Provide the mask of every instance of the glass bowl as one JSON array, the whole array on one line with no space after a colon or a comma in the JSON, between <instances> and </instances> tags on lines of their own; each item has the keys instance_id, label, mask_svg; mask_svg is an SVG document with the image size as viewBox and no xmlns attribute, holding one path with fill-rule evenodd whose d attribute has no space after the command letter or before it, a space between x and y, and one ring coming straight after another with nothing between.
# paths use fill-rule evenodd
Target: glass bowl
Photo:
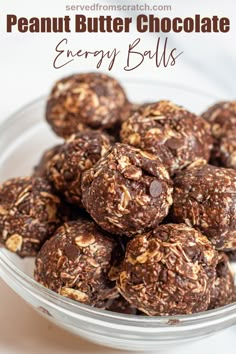
<instances>
[{"instance_id":1,"label":"glass bowl","mask_svg":"<svg viewBox=\"0 0 236 354\"><path fill-rule=\"evenodd\" d=\"M0 275L6 283L39 312L50 320L73 333L93 342L112 347L129 350L154 350L168 348L186 342L200 339L232 325L236 323L236 304L229 305L218 309L192 315L168 317L153 317L126 315L110 312L90 307L62 297L55 293L45 288L32 279L34 259L21 259L1 247L0 254ZM0 182L12 177L29 175L34 165L38 162L40 156L44 150L60 141L53 133L50 128L44 120L45 98L41 98L27 106L3 122L0 127ZM152 82L141 81L123 82L129 97L132 101L141 102L153 101L161 99L169 99L197 113L201 112L219 98L187 88Z\"/></svg>"}]
</instances>

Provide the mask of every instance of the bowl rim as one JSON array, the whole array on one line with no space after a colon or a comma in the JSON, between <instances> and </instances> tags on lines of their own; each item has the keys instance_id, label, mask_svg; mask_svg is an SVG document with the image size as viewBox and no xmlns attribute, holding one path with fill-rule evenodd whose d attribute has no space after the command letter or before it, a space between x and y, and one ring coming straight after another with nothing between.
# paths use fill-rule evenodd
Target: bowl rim
<instances>
[{"instance_id":1,"label":"bowl rim","mask_svg":"<svg viewBox=\"0 0 236 354\"><path fill-rule=\"evenodd\" d=\"M0 275L7 283L7 279L14 279L20 285L21 285L34 296L40 297L40 300L46 304L50 301L50 305L59 311L65 311L71 317L83 316L87 320L96 318L96 320L104 325L106 323L110 328L112 324L126 329L135 325L135 329L139 328L145 331L156 330L162 330L172 332L187 330L197 325L201 327L206 327L229 320L236 319L236 303L231 304L215 309L188 315L164 316L143 316L122 314L101 309L80 303L60 295L41 285L14 264L7 255L9 251L0 248ZM219 100L219 98L208 93L186 86L162 82L158 82L154 80L132 79L125 79L127 84L144 84L159 85L183 91L187 90L196 95L206 96L210 99ZM0 131L3 131L7 125L13 123L17 116L34 107L46 102L46 96L42 96L25 105L3 120L0 125ZM121 82L125 80L121 78Z\"/></svg>"},{"instance_id":2,"label":"bowl rim","mask_svg":"<svg viewBox=\"0 0 236 354\"><path fill-rule=\"evenodd\" d=\"M46 304L49 302L51 306L59 311L65 311L71 317L76 317L80 314L87 319L91 316L91 320L96 319L104 324L106 321L110 328L111 323L118 324L123 327L127 328L134 325L136 329L139 327L149 329L155 325L157 330L162 329L166 330L168 328L174 332L179 329L181 331L192 328L192 326L208 327L217 323L223 322L227 319L236 318L236 303L231 304L215 309L188 315L156 316L146 316L122 314L101 309L77 302L71 299L62 296L43 286L21 270L11 261L5 253L10 253L9 251L0 249L0 265L1 267L0 274L6 270L7 274L15 280L34 296L40 296L40 300Z\"/></svg>"}]
</instances>

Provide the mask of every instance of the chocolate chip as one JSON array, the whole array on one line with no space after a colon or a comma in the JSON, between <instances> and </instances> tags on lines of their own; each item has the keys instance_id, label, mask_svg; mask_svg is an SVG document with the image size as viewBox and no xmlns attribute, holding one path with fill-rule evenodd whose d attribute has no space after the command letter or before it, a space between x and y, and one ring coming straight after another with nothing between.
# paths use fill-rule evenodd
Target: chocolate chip
<instances>
[{"instance_id":1,"label":"chocolate chip","mask_svg":"<svg viewBox=\"0 0 236 354\"><path fill-rule=\"evenodd\" d=\"M179 139L173 138L171 138L167 140L165 145L171 149L175 150L181 147L182 145L182 141Z\"/></svg>"},{"instance_id":2,"label":"chocolate chip","mask_svg":"<svg viewBox=\"0 0 236 354\"><path fill-rule=\"evenodd\" d=\"M161 194L162 190L162 185L159 181L155 180L153 181L152 181L150 185L149 190L150 195L154 198L156 198Z\"/></svg>"},{"instance_id":3,"label":"chocolate chip","mask_svg":"<svg viewBox=\"0 0 236 354\"><path fill-rule=\"evenodd\" d=\"M167 232L163 231L159 232L157 237L161 239L161 240L165 242L168 241L169 236Z\"/></svg>"},{"instance_id":4,"label":"chocolate chip","mask_svg":"<svg viewBox=\"0 0 236 354\"><path fill-rule=\"evenodd\" d=\"M74 260L76 260L79 254L79 250L78 247L75 246L71 244L69 244L65 246L64 250L65 254L69 259L73 261Z\"/></svg>"},{"instance_id":5,"label":"chocolate chip","mask_svg":"<svg viewBox=\"0 0 236 354\"><path fill-rule=\"evenodd\" d=\"M58 159L55 165L56 169L59 170L62 168L62 162L59 160Z\"/></svg>"},{"instance_id":6,"label":"chocolate chip","mask_svg":"<svg viewBox=\"0 0 236 354\"><path fill-rule=\"evenodd\" d=\"M167 282L168 277L168 273L167 269L162 269L159 276L160 281L165 282L163 283Z\"/></svg>"},{"instance_id":7,"label":"chocolate chip","mask_svg":"<svg viewBox=\"0 0 236 354\"><path fill-rule=\"evenodd\" d=\"M194 247L186 247L184 250L187 256L194 262L198 260L199 260L199 256L201 258L198 250Z\"/></svg>"},{"instance_id":8,"label":"chocolate chip","mask_svg":"<svg viewBox=\"0 0 236 354\"><path fill-rule=\"evenodd\" d=\"M64 177L66 181L70 181L74 179L74 174L70 171L68 170L64 172Z\"/></svg>"},{"instance_id":9,"label":"chocolate chip","mask_svg":"<svg viewBox=\"0 0 236 354\"><path fill-rule=\"evenodd\" d=\"M97 85L93 85L93 89L99 97L102 96L106 97L107 96L109 95L108 87L96 84Z\"/></svg>"},{"instance_id":10,"label":"chocolate chip","mask_svg":"<svg viewBox=\"0 0 236 354\"><path fill-rule=\"evenodd\" d=\"M216 270L218 278L219 277L225 277L227 274L228 270L228 266L226 262L221 262L217 265Z\"/></svg>"},{"instance_id":11,"label":"chocolate chip","mask_svg":"<svg viewBox=\"0 0 236 354\"><path fill-rule=\"evenodd\" d=\"M236 251L234 250L232 251L227 251L227 254L230 260L234 262L236 261Z\"/></svg>"},{"instance_id":12,"label":"chocolate chip","mask_svg":"<svg viewBox=\"0 0 236 354\"><path fill-rule=\"evenodd\" d=\"M217 249L219 249L223 247L224 243L224 239L219 239L217 240L211 240ZM213 228L211 228L210 231L211 231L211 235L216 235L216 231L215 233Z\"/></svg>"}]
</instances>

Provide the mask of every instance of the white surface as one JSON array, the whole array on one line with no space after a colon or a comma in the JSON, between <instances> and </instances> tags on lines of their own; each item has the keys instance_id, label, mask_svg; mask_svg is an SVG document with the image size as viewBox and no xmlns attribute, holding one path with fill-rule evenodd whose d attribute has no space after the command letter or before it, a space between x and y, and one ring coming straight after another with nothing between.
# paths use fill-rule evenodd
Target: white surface
<instances>
[{"instance_id":1,"label":"white surface","mask_svg":"<svg viewBox=\"0 0 236 354\"><path fill-rule=\"evenodd\" d=\"M93 70L94 66L92 61L83 62L61 70L54 70L51 65L53 58L53 49L59 40L63 38L63 34L5 34L5 14L14 13L20 16L60 16L65 15L65 5L74 2L65 0L49 1L16 0L6 1L0 0L0 45L1 49L0 64L1 90L0 101L1 105L0 120L31 100L47 92L55 79L65 75L72 71L85 70ZM190 16L196 13L226 16L231 17L231 32L226 35L194 35L178 35L172 38L176 47L185 51L180 64L170 69L154 69L152 65L145 65L142 69L126 74L119 66L111 73L117 76L142 77L171 82L180 82L207 91L223 98L235 98L236 87L235 72L236 49L235 44L236 28L234 19L236 7L234 0L207 0L199 3L194 0L168 1L157 1L147 0L147 2L173 4L173 16ZM56 327L37 314L15 294L0 280L0 354L56 353L60 354L85 353L122 353L93 345L69 334ZM223 353L232 354L236 352L235 348L236 326L209 338L170 352L166 354L194 354ZM84 36L71 34L70 39L74 46L88 48L88 43L98 43L98 47L113 47L115 43L121 49L137 36L133 34L125 34L113 36L109 34ZM154 45L156 36L152 35L145 39L146 48ZM135 2L127 0L126 4ZM89 2L89 0L84 0L83 3Z\"/></svg>"}]
</instances>

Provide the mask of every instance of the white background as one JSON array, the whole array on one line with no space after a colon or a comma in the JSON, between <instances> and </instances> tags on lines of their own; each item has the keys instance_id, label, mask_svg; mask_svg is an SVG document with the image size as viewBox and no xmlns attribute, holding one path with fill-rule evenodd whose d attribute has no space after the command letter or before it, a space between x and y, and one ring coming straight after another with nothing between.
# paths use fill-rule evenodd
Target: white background
<instances>
[{"instance_id":1,"label":"white background","mask_svg":"<svg viewBox=\"0 0 236 354\"><path fill-rule=\"evenodd\" d=\"M227 34L180 34L172 35L170 45L174 46L184 53L179 59L175 67L166 69L161 68L156 69L152 62L146 63L136 71L128 73L123 70L124 62L128 44L138 36L134 31L129 34L91 34L87 35L69 34L68 38L73 48L84 49L113 49L114 45L121 50L122 54L112 73L115 76L124 78L139 77L175 83L193 87L224 99L232 99L236 97L236 72L235 68L236 56L236 6L234 0L207 0L203 1L191 0L182 0L156 1L146 0L151 4L172 4L172 13L159 13L158 16L192 16L197 13L208 16L216 15L229 17L231 21L231 31ZM0 99L0 121L23 105L36 98L47 93L55 80L72 72L95 70L95 60L76 61L72 65L59 70L53 69L52 64L55 54L54 49L56 44L66 36L62 34L21 34L16 32L9 34L5 33L5 20L6 14L13 14L28 17L76 15L73 13L65 13L65 5L93 3L93 0L33 0L0 0L0 80L1 84ZM45 320L38 315L16 295L0 280L0 353L48 353L114 353L119 352L96 346L66 333ZM168 354L177 353L209 353L220 354L225 353L232 354L236 352L235 348L236 326L208 339L186 346L179 350L173 350ZM153 49L158 36L154 34L148 36L142 34L142 43L145 48ZM132 4L142 1L114 0L109 3L121 3ZM124 14L131 17L131 12ZM104 4L109 2L100 0ZM113 15L125 15L114 13ZM95 15L94 11L90 16Z\"/></svg>"}]
</instances>

